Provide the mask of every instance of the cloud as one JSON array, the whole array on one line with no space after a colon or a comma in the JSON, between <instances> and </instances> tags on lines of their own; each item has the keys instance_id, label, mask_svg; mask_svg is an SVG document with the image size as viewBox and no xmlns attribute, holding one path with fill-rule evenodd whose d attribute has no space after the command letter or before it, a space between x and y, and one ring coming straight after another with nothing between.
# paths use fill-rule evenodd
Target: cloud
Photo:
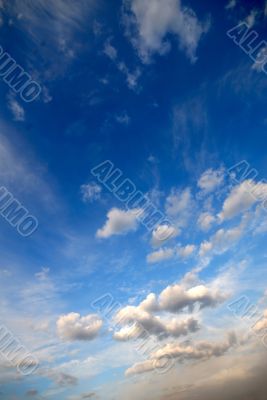
<instances>
[{"instance_id":1,"label":"cloud","mask_svg":"<svg viewBox=\"0 0 267 400\"><path fill-rule=\"evenodd\" d=\"M236 7L237 3L237 0L230 0L225 7L225 9L230 10L231 10Z\"/></svg>"},{"instance_id":2,"label":"cloud","mask_svg":"<svg viewBox=\"0 0 267 400\"><path fill-rule=\"evenodd\" d=\"M171 225L163 224L158 226L153 230L152 234L152 238L151 242L152 246L157 247L162 245L167 241L179 235L180 235L181 231L176 227L175 227Z\"/></svg>"},{"instance_id":3,"label":"cloud","mask_svg":"<svg viewBox=\"0 0 267 400\"><path fill-rule=\"evenodd\" d=\"M175 254L175 253L174 249L168 248L163 248L151 253L147 256L147 262L150 263L155 263L167 260L172 258Z\"/></svg>"},{"instance_id":4,"label":"cloud","mask_svg":"<svg viewBox=\"0 0 267 400\"><path fill-rule=\"evenodd\" d=\"M203 192L208 193L209 193L221 186L224 180L224 171L222 168L217 170L209 169L204 172L198 181L198 186Z\"/></svg>"},{"instance_id":5,"label":"cloud","mask_svg":"<svg viewBox=\"0 0 267 400\"><path fill-rule=\"evenodd\" d=\"M131 117L130 119L129 115L125 112L122 113L115 116L116 121L120 124L126 125L130 125L129 124L131 120Z\"/></svg>"},{"instance_id":6,"label":"cloud","mask_svg":"<svg viewBox=\"0 0 267 400\"><path fill-rule=\"evenodd\" d=\"M13 95L9 96L8 97L8 107L12 113L13 117L15 121L21 121L19 122L25 121L25 113L24 109L18 102Z\"/></svg>"},{"instance_id":7,"label":"cloud","mask_svg":"<svg viewBox=\"0 0 267 400\"><path fill-rule=\"evenodd\" d=\"M258 182L258 183L252 180L246 180L241 183L233 188L228 196L224 202L222 209L218 216L220 219L222 221L230 219L252 207L255 203L263 199L267 199L267 183Z\"/></svg>"},{"instance_id":8,"label":"cloud","mask_svg":"<svg viewBox=\"0 0 267 400\"><path fill-rule=\"evenodd\" d=\"M180 257L185 259L186 258L190 257L195 251L197 246L193 245L186 245L185 247L179 246L175 248L162 248L154 252L150 253L147 257L147 262L150 263L157 263L163 261L168 260L176 256Z\"/></svg>"},{"instance_id":9,"label":"cloud","mask_svg":"<svg viewBox=\"0 0 267 400\"><path fill-rule=\"evenodd\" d=\"M170 33L178 40L179 48L184 51L191 62L196 62L196 51L200 40L203 34L207 32L209 24L200 22L195 13L191 8L182 6L180 0L124 0L123 18L126 29L126 33L139 55L143 62L147 63L151 61L152 56L156 54L163 55L170 51L171 43L167 38Z\"/></svg>"},{"instance_id":10,"label":"cloud","mask_svg":"<svg viewBox=\"0 0 267 400\"><path fill-rule=\"evenodd\" d=\"M178 247L177 252L178 255L183 258L187 258L191 256L195 251L196 250L196 246L194 245L187 245L184 247Z\"/></svg>"},{"instance_id":11,"label":"cloud","mask_svg":"<svg viewBox=\"0 0 267 400\"><path fill-rule=\"evenodd\" d=\"M175 226L178 231L186 226L187 226L190 217L194 211L195 207L195 203L190 188L187 188L183 190L175 189L177 188L172 188L170 193L166 199L165 207L166 213Z\"/></svg>"},{"instance_id":12,"label":"cloud","mask_svg":"<svg viewBox=\"0 0 267 400\"><path fill-rule=\"evenodd\" d=\"M103 324L102 320L98 316L94 314L90 314L82 318L79 313L68 313L70 314L60 316L57 322L57 331L58 335L62 340L67 341L74 341L78 340L85 341L89 341L95 338L98 334Z\"/></svg>"},{"instance_id":13,"label":"cloud","mask_svg":"<svg viewBox=\"0 0 267 400\"><path fill-rule=\"evenodd\" d=\"M192 309L195 305L199 305L201 309L208 307L214 307L224 301L226 297L218 290L209 288L203 285L196 286L189 289L185 289L183 285L177 284L166 287L162 292L159 297L159 309L175 313L181 311L186 308Z\"/></svg>"},{"instance_id":14,"label":"cloud","mask_svg":"<svg viewBox=\"0 0 267 400\"><path fill-rule=\"evenodd\" d=\"M212 225L216 222L216 218L211 214L208 212L204 212L202 213L201 213L198 219L197 223L202 231L206 231L205 232L211 229Z\"/></svg>"},{"instance_id":15,"label":"cloud","mask_svg":"<svg viewBox=\"0 0 267 400\"><path fill-rule=\"evenodd\" d=\"M114 339L124 341L140 337L144 334L153 335L159 339L163 339L169 337L178 337L182 335L187 335L191 332L196 332L199 328L199 324L197 320L193 318L182 319L176 318L171 319L163 313L171 313L175 314L186 311L193 312L197 305L201 309L208 307L214 307L220 304L228 297L218 289L217 290L216 285L208 287L204 285L199 285L188 288L186 286L190 282L185 280L179 284L175 284L167 287L157 296L152 292L137 306L128 305L121 309L115 314L114 319L117 327L123 326L119 330L114 333ZM154 315L159 312L161 315Z\"/></svg>"},{"instance_id":16,"label":"cloud","mask_svg":"<svg viewBox=\"0 0 267 400\"><path fill-rule=\"evenodd\" d=\"M245 229L247 225L247 220L245 217L238 226L228 229L220 229L207 241L203 241L200 246L199 253L200 257L203 257L211 253L217 254L221 254L229 250L242 236L245 232Z\"/></svg>"},{"instance_id":17,"label":"cloud","mask_svg":"<svg viewBox=\"0 0 267 400\"><path fill-rule=\"evenodd\" d=\"M135 70L131 72L125 62L119 59L117 50L111 43L111 39L108 39L105 44L104 47L103 53L113 62L118 70L125 76L127 85L129 89L133 90L137 90L138 81L141 75L141 71L140 68L136 68Z\"/></svg>"},{"instance_id":18,"label":"cloud","mask_svg":"<svg viewBox=\"0 0 267 400\"><path fill-rule=\"evenodd\" d=\"M235 333L229 333L227 339L221 342L215 343L206 341L198 342L194 344L188 344L188 342L180 344L174 343L168 344L164 346L155 352L151 354L151 359L144 362L137 363L128 369L126 371L125 375L129 376L137 374L140 374L151 371L161 366L160 361L166 357L170 357L176 359L180 362L196 360L207 360L213 357L220 357L225 354L228 350L237 344L237 339Z\"/></svg>"},{"instance_id":19,"label":"cloud","mask_svg":"<svg viewBox=\"0 0 267 400\"><path fill-rule=\"evenodd\" d=\"M262 332L262 331L267 329L267 311L266 309L263 313L263 317L259 320L256 323L253 327L253 331L254 330L257 332Z\"/></svg>"},{"instance_id":20,"label":"cloud","mask_svg":"<svg viewBox=\"0 0 267 400\"><path fill-rule=\"evenodd\" d=\"M113 334L114 339L124 341L141 337L145 333L149 335L154 335L160 339L171 337L179 337L183 335L186 335L191 332L196 332L200 328L197 320L193 318L189 318L185 320L178 320L176 317L170 320L161 318L153 315L140 305L139 307L131 306L127 306L118 312L115 317L116 323L125 326Z\"/></svg>"},{"instance_id":21,"label":"cloud","mask_svg":"<svg viewBox=\"0 0 267 400\"><path fill-rule=\"evenodd\" d=\"M112 208L107 214L107 220L105 224L102 228L98 230L96 236L99 238L108 238L114 235L121 235L125 234L130 231L136 231L138 224L138 217L141 215L142 211L141 209L134 209L126 211L116 208Z\"/></svg>"},{"instance_id":22,"label":"cloud","mask_svg":"<svg viewBox=\"0 0 267 400\"><path fill-rule=\"evenodd\" d=\"M81 187L82 200L85 202L92 202L100 199L100 197L102 190L101 186L93 182L94 183L83 184Z\"/></svg>"},{"instance_id":23,"label":"cloud","mask_svg":"<svg viewBox=\"0 0 267 400\"><path fill-rule=\"evenodd\" d=\"M10 19L16 19L16 25L21 31L27 35L27 39L32 43L33 47L37 46L46 56L52 51L54 56L63 55L68 59L73 58L74 54L75 42L72 40L76 32L79 32L85 28L88 23L88 18L91 14L95 4L95 0L81 0L79 4L68 0L64 0L50 1L45 0L25 1L15 0L12 2L4 1L4 9Z\"/></svg>"}]
</instances>

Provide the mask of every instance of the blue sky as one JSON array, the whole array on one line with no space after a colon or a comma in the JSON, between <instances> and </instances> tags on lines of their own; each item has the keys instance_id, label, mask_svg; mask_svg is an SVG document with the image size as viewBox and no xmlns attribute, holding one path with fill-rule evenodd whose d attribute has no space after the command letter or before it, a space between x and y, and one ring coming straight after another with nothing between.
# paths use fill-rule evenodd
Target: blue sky
<instances>
[{"instance_id":1,"label":"blue sky","mask_svg":"<svg viewBox=\"0 0 267 400\"><path fill-rule=\"evenodd\" d=\"M266 38L267 4L263 1L232 1L208 2L169 0L54 1L0 0L0 47L42 88L39 97L28 103L3 80L0 53L0 182L38 223L37 231L25 238L0 213L0 297L1 323L38 359L38 369L25 377L0 349L0 399L7 399L145 399L230 399L244 398L250 392L258 400L264 399L267 388L262 371L266 370L264 331L267 327L266 274L267 191L265 150L267 122L266 107L267 76L262 65L250 56ZM113 193L127 180L163 217L150 229L141 221L146 212L144 206L129 207ZM108 161L122 173L111 191L91 170ZM235 26L242 26L248 35L257 36L248 53L226 33ZM246 308L233 312L228 305L240 299L257 310L257 318L244 316ZM145 353L139 350L141 331L146 332ZM171 361L172 368L160 371L159 364ZM168 240L163 240L160 233L168 231ZM147 349L153 341L154 350Z\"/></svg>"}]
</instances>

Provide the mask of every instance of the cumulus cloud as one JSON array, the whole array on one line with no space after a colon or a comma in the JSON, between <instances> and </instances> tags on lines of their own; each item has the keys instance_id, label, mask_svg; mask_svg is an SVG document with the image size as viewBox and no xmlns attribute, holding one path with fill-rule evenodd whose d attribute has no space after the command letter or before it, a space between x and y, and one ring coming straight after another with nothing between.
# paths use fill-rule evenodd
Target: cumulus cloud
<instances>
[{"instance_id":1,"label":"cumulus cloud","mask_svg":"<svg viewBox=\"0 0 267 400\"><path fill-rule=\"evenodd\" d=\"M151 253L147 256L147 262L150 263L155 263L164 261L172 258L175 254L175 253L174 249L170 248L163 248Z\"/></svg>"},{"instance_id":2,"label":"cumulus cloud","mask_svg":"<svg viewBox=\"0 0 267 400\"><path fill-rule=\"evenodd\" d=\"M115 319L118 323L126 325L121 329L114 333L114 339L122 341L128 340L140 337L145 334L154 335L160 339L171 337L179 337L183 335L186 335L191 332L196 332L199 328L198 320L191 318L184 320L178 320L177 318L165 319L155 316L143 309L142 305L138 307L128 306L119 311L116 316Z\"/></svg>"},{"instance_id":3,"label":"cumulus cloud","mask_svg":"<svg viewBox=\"0 0 267 400\"><path fill-rule=\"evenodd\" d=\"M228 350L237 344L237 339L235 333L229 333L227 338L224 341L216 343L206 341L198 342L194 344L191 344L187 342L178 344L174 343L168 344L159 349L155 352L151 354L151 359L144 362L137 363L133 365L133 366L126 370L126 376L145 373L153 370L156 368L160 368L160 360L167 357L171 357L175 359L179 362L194 360L207 360L213 357L220 357L225 354Z\"/></svg>"},{"instance_id":4,"label":"cumulus cloud","mask_svg":"<svg viewBox=\"0 0 267 400\"><path fill-rule=\"evenodd\" d=\"M267 310L265 310L263 314L263 317L258 321L257 321L253 327L253 331L254 330L257 332L262 332L263 330L267 330Z\"/></svg>"},{"instance_id":5,"label":"cumulus cloud","mask_svg":"<svg viewBox=\"0 0 267 400\"><path fill-rule=\"evenodd\" d=\"M151 244L155 247L163 245L164 243L165 242L180 235L181 231L178 228L168 224L163 224L158 226L153 230Z\"/></svg>"},{"instance_id":6,"label":"cumulus cloud","mask_svg":"<svg viewBox=\"0 0 267 400\"><path fill-rule=\"evenodd\" d=\"M189 245L189 244L183 247L182 246L178 247L177 252L178 256L180 256L182 258L187 258L191 256L195 251L196 250L196 246L194 245Z\"/></svg>"},{"instance_id":7,"label":"cumulus cloud","mask_svg":"<svg viewBox=\"0 0 267 400\"><path fill-rule=\"evenodd\" d=\"M82 200L85 202L92 202L95 200L101 199L100 198L100 197L102 190L101 186L93 182L91 183L85 184L81 186L81 188Z\"/></svg>"},{"instance_id":8,"label":"cumulus cloud","mask_svg":"<svg viewBox=\"0 0 267 400\"><path fill-rule=\"evenodd\" d=\"M124 0L124 21L127 29L127 33L143 62L149 62L154 54L164 55L170 50L171 46L170 41L166 38L170 34L177 38L180 49L184 51L191 62L196 62L196 51L200 40L203 34L207 32L209 24L200 22L195 13L191 8L182 6L180 0Z\"/></svg>"},{"instance_id":9,"label":"cumulus cloud","mask_svg":"<svg viewBox=\"0 0 267 400\"><path fill-rule=\"evenodd\" d=\"M94 314L90 314L86 316L82 317L79 313L73 313L73 312L66 315L61 315L57 321L57 331L58 335L62 340L67 341L74 341L78 340L85 341L89 341L95 338L98 334L103 324L102 320L98 316Z\"/></svg>"},{"instance_id":10,"label":"cumulus cloud","mask_svg":"<svg viewBox=\"0 0 267 400\"><path fill-rule=\"evenodd\" d=\"M199 253L200 257L204 257L207 255L212 253L217 254L221 254L229 250L243 235L245 231L246 223L246 218L244 218L241 223L237 226L229 229L220 229L207 241L203 241L200 246Z\"/></svg>"},{"instance_id":11,"label":"cumulus cloud","mask_svg":"<svg viewBox=\"0 0 267 400\"><path fill-rule=\"evenodd\" d=\"M196 245L187 245L183 247L179 246L175 248L162 248L154 252L150 253L147 257L147 262L150 263L156 263L164 261L171 259L176 256L184 259L189 257L194 253L196 249Z\"/></svg>"},{"instance_id":12,"label":"cumulus cloud","mask_svg":"<svg viewBox=\"0 0 267 400\"><path fill-rule=\"evenodd\" d=\"M99 238L108 238L114 235L121 235L125 234L130 231L136 231L138 224L138 218L142 213L142 209L134 209L126 211L117 208L113 208L108 212L107 216L107 220L105 224L102 228L98 230L96 236Z\"/></svg>"},{"instance_id":13,"label":"cumulus cloud","mask_svg":"<svg viewBox=\"0 0 267 400\"><path fill-rule=\"evenodd\" d=\"M203 285L196 286L189 289L185 289L183 285L176 284L166 287L161 293L159 297L159 307L164 310L175 313L181 311L186 308L192 309L193 306L199 305L201 309L207 307L214 307L224 301L226 297L219 291L208 287Z\"/></svg>"},{"instance_id":14,"label":"cumulus cloud","mask_svg":"<svg viewBox=\"0 0 267 400\"><path fill-rule=\"evenodd\" d=\"M263 182L259 182L257 183L252 180L245 180L240 184L234 187L231 191L229 195L224 202L222 210L219 215L220 221L228 220L245 211L252 207L255 203L262 200L267 199L267 183Z\"/></svg>"},{"instance_id":15,"label":"cumulus cloud","mask_svg":"<svg viewBox=\"0 0 267 400\"><path fill-rule=\"evenodd\" d=\"M212 226L216 221L216 219L211 213L207 212L202 212L204 213L201 213L197 221L198 225L202 231L206 231L210 230Z\"/></svg>"},{"instance_id":16,"label":"cumulus cloud","mask_svg":"<svg viewBox=\"0 0 267 400\"><path fill-rule=\"evenodd\" d=\"M217 170L209 169L207 170L203 173L198 181L198 186L203 192L208 193L212 192L214 190L220 186L221 186L224 180L224 171L222 168Z\"/></svg>"}]
</instances>

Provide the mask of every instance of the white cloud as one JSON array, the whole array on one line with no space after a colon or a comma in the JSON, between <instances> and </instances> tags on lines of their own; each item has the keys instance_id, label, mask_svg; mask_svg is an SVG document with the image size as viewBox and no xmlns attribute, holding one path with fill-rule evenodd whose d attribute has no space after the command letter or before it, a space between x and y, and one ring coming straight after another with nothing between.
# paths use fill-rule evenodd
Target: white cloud
<instances>
[{"instance_id":1,"label":"white cloud","mask_svg":"<svg viewBox=\"0 0 267 400\"><path fill-rule=\"evenodd\" d=\"M142 213L142 209L134 209L126 211L116 208L112 208L107 214L107 220L105 224L102 228L98 230L96 236L99 238L106 238L110 237L114 235L120 235L125 234L130 231L136 231L138 224L138 218Z\"/></svg>"},{"instance_id":2,"label":"white cloud","mask_svg":"<svg viewBox=\"0 0 267 400\"><path fill-rule=\"evenodd\" d=\"M187 360L207 360L213 357L220 357L224 355L228 350L237 345L237 339L235 333L229 333L227 338L221 342L212 342L206 341L198 342L194 344L186 342L181 344L175 343L167 344L155 352L151 355L151 359L135 364L131 367L126 370L125 375L128 376L139 374L155 370L155 368L160 369L163 365L160 361L164 359L176 359L181 363Z\"/></svg>"},{"instance_id":3,"label":"white cloud","mask_svg":"<svg viewBox=\"0 0 267 400\"><path fill-rule=\"evenodd\" d=\"M256 21L256 19L259 13L258 10L254 9L255 10L251 10L250 14L246 17L245 21L249 28L252 28L254 25Z\"/></svg>"},{"instance_id":4,"label":"white cloud","mask_svg":"<svg viewBox=\"0 0 267 400\"><path fill-rule=\"evenodd\" d=\"M179 247L177 251L177 253L180 257L184 258L188 258L189 257L195 252L196 248L196 246L194 245L187 245L184 247Z\"/></svg>"},{"instance_id":5,"label":"white cloud","mask_svg":"<svg viewBox=\"0 0 267 400\"><path fill-rule=\"evenodd\" d=\"M57 322L57 331L58 335L62 340L69 341L74 341L78 340L87 341L94 339L98 334L103 324L102 320L98 316L94 314L90 314L86 316L82 317L77 313L71 313L64 315L60 316Z\"/></svg>"},{"instance_id":6,"label":"white cloud","mask_svg":"<svg viewBox=\"0 0 267 400\"><path fill-rule=\"evenodd\" d=\"M171 221L174 221L175 226L177 229L184 228L188 223L190 217L194 211L195 207L195 203L190 188L187 188L183 190L179 190L175 188L173 188L170 193L166 200L165 208L167 216L169 217Z\"/></svg>"},{"instance_id":7,"label":"white cloud","mask_svg":"<svg viewBox=\"0 0 267 400\"><path fill-rule=\"evenodd\" d=\"M200 178L198 182L198 186L203 192L208 193L212 192L214 190L219 187L223 183L224 179L224 171L222 168L217 170L209 169L204 172Z\"/></svg>"},{"instance_id":8,"label":"white cloud","mask_svg":"<svg viewBox=\"0 0 267 400\"><path fill-rule=\"evenodd\" d=\"M234 187L231 191L229 195L224 202L222 210L218 216L220 219L222 221L230 219L243 212L247 210L256 203L256 202L267 198L267 183L263 183L261 182L257 183L252 180L245 180L240 184Z\"/></svg>"},{"instance_id":9,"label":"white cloud","mask_svg":"<svg viewBox=\"0 0 267 400\"><path fill-rule=\"evenodd\" d=\"M81 188L82 200L85 202L92 202L95 200L101 199L100 198L100 197L102 190L101 186L93 182L94 183L90 183L82 185Z\"/></svg>"},{"instance_id":10,"label":"white cloud","mask_svg":"<svg viewBox=\"0 0 267 400\"><path fill-rule=\"evenodd\" d=\"M15 121L24 121L25 119L25 113L24 109L18 102L15 98L14 96L9 96L8 99L8 107L12 113Z\"/></svg>"},{"instance_id":11,"label":"white cloud","mask_svg":"<svg viewBox=\"0 0 267 400\"><path fill-rule=\"evenodd\" d=\"M199 303L200 308L213 307L225 300L225 296L217 290L203 285L196 286L189 289L184 289L183 285L175 284L176 285L169 286L162 291L159 297L159 305L160 309L171 312L178 312L186 308L191 308Z\"/></svg>"},{"instance_id":12,"label":"white cloud","mask_svg":"<svg viewBox=\"0 0 267 400\"><path fill-rule=\"evenodd\" d=\"M236 7L237 3L237 0L230 0L226 6L225 5L225 9L229 10L227 9L231 10Z\"/></svg>"},{"instance_id":13,"label":"white cloud","mask_svg":"<svg viewBox=\"0 0 267 400\"><path fill-rule=\"evenodd\" d=\"M247 221L245 217L238 226L231 228L227 230L223 229L219 229L210 239L209 241L205 241L201 243L199 253L200 257L204 257L207 255L212 253L217 254L221 254L227 251L241 238L244 233Z\"/></svg>"},{"instance_id":14,"label":"white cloud","mask_svg":"<svg viewBox=\"0 0 267 400\"><path fill-rule=\"evenodd\" d=\"M168 248L163 248L151 253L147 256L147 262L150 263L155 263L167 260L172 258L175 254L175 253L174 249Z\"/></svg>"},{"instance_id":15,"label":"white cloud","mask_svg":"<svg viewBox=\"0 0 267 400\"><path fill-rule=\"evenodd\" d=\"M143 334L154 335L161 339L169 337L178 337L189 334L191 332L195 332L199 330L199 325L197 319L191 318L181 320L177 318L168 319L153 315L144 309L141 303L138 307L132 306L127 306L118 312L115 317L116 324L125 325L120 330L114 333L114 339L124 341L134 339Z\"/></svg>"},{"instance_id":16,"label":"white cloud","mask_svg":"<svg viewBox=\"0 0 267 400\"><path fill-rule=\"evenodd\" d=\"M103 53L115 64L115 65L118 70L125 76L127 85L129 89L133 90L137 90L138 81L141 75L141 71L140 68L136 68L135 70L131 72L125 62L119 59L117 50L111 43L111 39L110 39L105 42Z\"/></svg>"},{"instance_id":17,"label":"white cloud","mask_svg":"<svg viewBox=\"0 0 267 400\"><path fill-rule=\"evenodd\" d=\"M195 13L191 8L182 6L180 0L124 0L124 20L126 27L128 36L129 36L133 45L137 50L141 59L145 62L149 62L154 54L164 55L170 50L171 45L167 38L167 34L172 34L177 38L180 49L184 51L191 62L196 62L196 51L200 40L203 34L207 32L209 26L200 22Z\"/></svg>"},{"instance_id":18,"label":"white cloud","mask_svg":"<svg viewBox=\"0 0 267 400\"><path fill-rule=\"evenodd\" d=\"M168 260L176 256L180 257L185 259L186 258L190 257L195 251L197 246L193 245L189 245L183 246L185 247L178 245L180 246L178 246L174 248L162 248L154 252L150 253L147 257L147 262L150 263L157 263L163 261Z\"/></svg>"},{"instance_id":19,"label":"white cloud","mask_svg":"<svg viewBox=\"0 0 267 400\"><path fill-rule=\"evenodd\" d=\"M117 52L116 48L112 45L111 46L110 39L108 42L107 40L104 46L104 51L103 49L104 54L108 57L113 61L115 61L117 58Z\"/></svg>"},{"instance_id":20,"label":"white cloud","mask_svg":"<svg viewBox=\"0 0 267 400\"><path fill-rule=\"evenodd\" d=\"M164 224L163 224L154 229L152 233L152 238L151 242L152 246L156 246L155 247L163 245L164 243L165 242L181 234L181 230L170 225Z\"/></svg>"},{"instance_id":21,"label":"white cloud","mask_svg":"<svg viewBox=\"0 0 267 400\"><path fill-rule=\"evenodd\" d=\"M216 218L211 214L208 212L202 212L199 217L197 222L199 226L202 231L207 231L211 229L212 225L216 222Z\"/></svg>"}]
</instances>

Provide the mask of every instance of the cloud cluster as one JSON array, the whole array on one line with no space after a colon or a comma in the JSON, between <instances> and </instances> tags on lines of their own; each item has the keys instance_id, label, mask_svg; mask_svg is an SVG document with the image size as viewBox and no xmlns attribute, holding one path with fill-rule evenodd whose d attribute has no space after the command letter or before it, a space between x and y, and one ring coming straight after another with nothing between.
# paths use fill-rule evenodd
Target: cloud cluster
<instances>
[{"instance_id":1,"label":"cloud cluster","mask_svg":"<svg viewBox=\"0 0 267 400\"><path fill-rule=\"evenodd\" d=\"M196 249L196 245L189 245L189 244L185 246L180 246L180 245L174 248L161 248L158 250L149 254L147 257L147 262L150 263L156 263L171 259L176 256L185 259L189 257L194 253Z\"/></svg>"},{"instance_id":2,"label":"cloud cluster","mask_svg":"<svg viewBox=\"0 0 267 400\"><path fill-rule=\"evenodd\" d=\"M247 210L251 207L257 202L267 198L267 183L259 182L258 183L252 180L246 180L241 183L233 188L228 196L224 202L222 209L219 215L220 220L223 221L228 220L234 217Z\"/></svg>"},{"instance_id":3,"label":"cloud cluster","mask_svg":"<svg viewBox=\"0 0 267 400\"><path fill-rule=\"evenodd\" d=\"M82 200L85 202L92 202L96 200L100 199L100 197L102 190L101 186L93 182L92 183L84 184L81 187Z\"/></svg>"},{"instance_id":4,"label":"cloud cluster","mask_svg":"<svg viewBox=\"0 0 267 400\"><path fill-rule=\"evenodd\" d=\"M167 38L170 33L178 40L179 48L184 51L191 62L196 62L196 51L199 42L203 34L207 32L209 24L205 24L199 21L194 11L188 7L183 7L180 0L124 0L124 21L127 29L127 33L143 62L150 62L151 58L154 54L164 55L171 49L171 43Z\"/></svg>"},{"instance_id":5,"label":"cloud cluster","mask_svg":"<svg viewBox=\"0 0 267 400\"><path fill-rule=\"evenodd\" d=\"M138 216L139 218L143 210L139 209L134 209L126 211L116 208L112 208L107 215L107 220L105 224L102 228L98 230L96 236L99 238L108 238L114 235L121 235L126 233L130 231L136 231L138 224Z\"/></svg>"},{"instance_id":6,"label":"cloud cluster","mask_svg":"<svg viewBox=\"0 0 267 400\"><path fill-rule=\"evenodd\" d=\"M224 180L224 169L222 168L217 170L211 169L206 170L201 176L199 180L198 181L198 186L203 192L208 193L212 192L213 191L223 184Z\"/></svg>"},{"instance_id":7,"label":"cloud cluster","mask_svg":"<svg viewBox=\"0 0 267 400\"><path fill-rule=\"evenodd\" d=\"M168 337L177 337L198 331L199 329L199 322L194 318L190 318L184 319L164 317L158 315L155 313L172 313L176 314L183 311L187 311L192 312L197 306L201 309L208 307L214 307L218 305L226 299L226 295L220 292L219 290L202 285L194 286L188 289L185 282L166 287L157 297L154 293L150 293L138 306L127 306L118 311L114 318L117 326L122 326L122 328L114 333L114 339L124 341L136 338L144 332L149 335L153 335L159 339L164 339Z\"/></svg>"},{"instance_id":8,"label":"cloud cluster","mask_svg":"<svg viewBox=\"0 0 267 400\"><path fill-rule=\"evenodd\" d=\"M57 331L58 335L62 340L67 341L89 341L95 338L98 334L104 322L95 314L90 314L86 316L81 317L79 313L72 313L65 315L60 316L57 321Z\"/></svg>"},{"instance_id":9,"label":"cloud cluster","mask_svg":"<svg viewBox=\"0 0 267 400\"><path fill-rule=\"evenodd\" d=\"M161 367L161 360L167 357L170 357L177 360L179 362L183 362L186 360L205 360L209 359L213 357L219 357L223 355L231 348L237 344L237 339L235 333L229 333L227 339L221 342L215 343L207 341L203 341L191 344L187 342L179 344L175 343L165 345L154 353L151 354L151 359L135 364L131 367L126 370L125 374L127 376L145 373Z\"/></svg>"}]
</instances>

